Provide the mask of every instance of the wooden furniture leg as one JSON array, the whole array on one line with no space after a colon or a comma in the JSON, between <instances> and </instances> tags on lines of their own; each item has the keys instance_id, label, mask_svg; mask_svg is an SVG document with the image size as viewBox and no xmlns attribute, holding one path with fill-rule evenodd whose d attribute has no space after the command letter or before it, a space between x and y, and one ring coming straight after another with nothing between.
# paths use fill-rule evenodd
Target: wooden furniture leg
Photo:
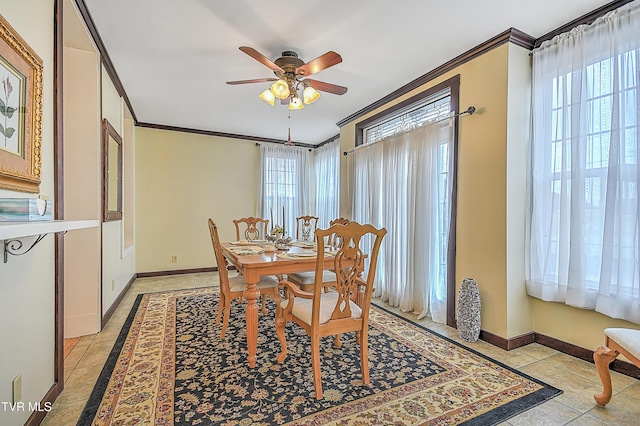
<instances>
[{"instance_id":1,"label":"wooden furniture leg","mask_svg":"<svg viewBox=\"0 0 640 426\"><path fill-rule=\"evenodd\" d=\"M247 301L246 310L246 319L248 358L250 368L255 368L257 357L258 321L258 308L256 301L261 292L256 288L257 280L249 278L245 274L245 280L247 284L247 289L244 291L243 296Z\"/></svg>"},{"instance_id":2,"label":"wooden furniture leg","mask_svg":"<svg viewBox=\"0 0 640 426\"><path fill-rule=\"evenodd\" d=\"M311 350L312 366L314 382L314 387L316 395L316 400L321 400L323 397L321 377L320 358L320 336L311 336Z\"/></svg>"},{"instance_id":3,"label":"wooden furniture leg","mask_svg":"<svg viewBox=\"0 0 640 426\"><path fill-rule=\"evenodd\" d=\"M276 327L276 333L279 340L281 344L281 352L276 357L277 363L282 363L287 355L287 349L286 338L284 333L284 329L287 321L283 319L281 315L276 315L275 323ZM278 305L278 309L282 309L279 307Z\"/></svg>"},{"instance_id":4,"label":"wooden furniture leg","mask_svg":"<svg viewBox=\"0 0 640 426\"><path fill-rule=\"evenodd\" d=\"M262 295L261 298L261 312L266 315L268 312L268 310L266 308L266 295Z\"/></svg>"},{"instance_id":5,"label":"wooden furniture leg","mask_svg":"<svg viewBox=\"0 0 640 426\"><path fill-rule=\"evenodd\" d=\"M612 390L611 377L609 368L609 364L619 355L619 353L605 346L600 346L594 353L593 358L601 381L603 386L603 392L599 394L594 395L594 398L599 406L604 406L611 400L612 394Z\"/></svg>"}]
</instances>

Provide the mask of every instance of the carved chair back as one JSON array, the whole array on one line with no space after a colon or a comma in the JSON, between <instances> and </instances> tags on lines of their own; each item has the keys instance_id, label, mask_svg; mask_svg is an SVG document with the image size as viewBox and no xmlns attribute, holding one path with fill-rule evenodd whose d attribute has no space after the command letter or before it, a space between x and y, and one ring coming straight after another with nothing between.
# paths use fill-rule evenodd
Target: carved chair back
<instances>
[{"instance_id":1,"label":"carved chair back","mask_svg":"<svg viewBox=\"0 0 640 426\"><path fill-rule=\"evenodd\" d=\"M316 230L319 218L314 216L305 215L296 218L296 239L306 241L308 241L315 231Z\"/></svg>"},{"instance_id":2,"label":"carved chair back","mask_svg":"<svg viewBox=\"0 0 640 426\"><path fill-rule=\"evenodd\" d=\"M356 222L350 222L346 224L336 224L325 230L318 229L315 233L318 244L318 251L314 285L314 294L320 295L323 284L322 275L326 253L324 243L326 237L330 237L333 233L341 241L341 245L333 257L333 269L336 275L336 281L334 286L338 299L329 321L325 324L329 328L332 321L338 321L346 319L352 320L352 314L350 300L356 304L362 311L362 322L358 328L361 330L366 329L368 321L368 315L380 246L387 232L385 228L377 229L369 224L360 224ZM315 297L313 301L312 316L312 327L318 326L320 318L320 297ZM363 238L369 234L374 238L370 252L365 254L362 246ZM365 271L365 260L368 256L369 261Z\"/></svg>"},{"instance_id":3,"label":"carved chair back","mask_svg":"<svg viewBox=\"0 0 640 426\"><path fill-rule=\"evenodd\" d=\"M245 239L249 241L264 239L268 234L268 226L269 220L255 217L250 217L233 220L236 230L236 236L237 240Z\"/></svg>"},{"instance_id":4,"label":"carved chair back","mask_svg":"<svg viewBox=\"0 0 640 426\"><path fill-rule=\"evenodd\" d=\"M328 237L328 245L333 247L338 248L342 246L342 242L340 237L338 234L334 233ZM338 218L331 221L330 222L330 227L334 225L339 224L345 225L352 221L348 220L350 219L342 218Z\"/></svg>"}]
</instances>

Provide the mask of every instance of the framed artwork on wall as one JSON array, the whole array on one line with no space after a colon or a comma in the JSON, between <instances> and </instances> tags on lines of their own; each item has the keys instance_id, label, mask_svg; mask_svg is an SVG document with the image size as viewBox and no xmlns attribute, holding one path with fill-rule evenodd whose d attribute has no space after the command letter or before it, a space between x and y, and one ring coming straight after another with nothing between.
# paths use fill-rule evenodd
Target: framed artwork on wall
<instances>
[{"instance_id":1,"label":"framed artwork on wall","mask_svg":"<svg viewBox=\"0 0 640 426\"><path fill-rule=\"evenodd\" d=\"M103 161L103 222L113 221L122 219L122 196L123 192L122 187L123 161L122 138L106 118L103 121Z\"/></svg>"},{"instance_id":2,"label":"framed artwork on wall","mask_svg":"<svg viewBox=\"0 0 640 426\"><path fill-rule=\"evenodd\" d=\"M0 14L0 188L33 193L38 193L41 179L42 107L43 73L42 60Z\"/></svg>"}]
</instances>

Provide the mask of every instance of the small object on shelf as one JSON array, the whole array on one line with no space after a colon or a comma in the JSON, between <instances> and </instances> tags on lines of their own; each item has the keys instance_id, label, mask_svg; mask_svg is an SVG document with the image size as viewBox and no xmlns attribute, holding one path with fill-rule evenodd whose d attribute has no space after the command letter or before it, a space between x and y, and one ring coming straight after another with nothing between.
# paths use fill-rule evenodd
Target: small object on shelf
<instances>
[{"instance_id":1,"label":"small object on shelf","mask_svg":"<svg viewBox=\"0 0 640 426\"><path fill-rule=\"evenodd\" d=\"M52 201L39 198L0 198L0 222L13 222L36 221L49 221L53 219L52 211L53 213Z\"/></svg>"},{"instance_id":2,"label":"small object on shelf","mask_svg":"<svg viewBox=\"0 0 640 426\"><path fill-rule=\"evenodd\" d=\"M456 313L457 328L461 339L468 342L476 342L479 337L481 326L481 302L479 289L476 281L471 278L464 278L458 294Z\"/></svg>"}]
</instances>

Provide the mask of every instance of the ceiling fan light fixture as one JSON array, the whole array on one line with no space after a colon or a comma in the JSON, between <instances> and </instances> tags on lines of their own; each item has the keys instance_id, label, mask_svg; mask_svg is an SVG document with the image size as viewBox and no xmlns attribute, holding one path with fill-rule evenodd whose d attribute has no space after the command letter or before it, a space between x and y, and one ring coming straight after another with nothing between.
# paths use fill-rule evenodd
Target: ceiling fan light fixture
<instances>
[{"instance_id":1,"label":"ceiling fan light fixture","mask_svg":"<svg viewBox=\"0 0 640 426\"><path fill-rule=\"evenodd\" d=\"M286 99L290 94L289 84L285 80L281 79L273 83L270 89L274 96L280 99Z\"/></svg>"},{"instance_id":2,"label":"ceiling fan light fixture","mask_svg":"<svg viewBox=\"0 0 640 426\"><path fill-rule=\"evenodd\" d=\"M303 99L305 104L310 104L318 100L320 96L320 93L312 87L310 86L306 86L303 92Z\"/></svg>"},{"instance_id":3,"label":"ceiling fan light fixture","mask_svg":"<svg viewBox=\"0 0 640 426\"><path fill-rule=\"evenodd\" d=\"M273 93L270 89L265 89L259 96L259 98L263 100L266 103L274 107L275 97Z\"/></svg>"},{"instance_id":4,"label":"ceiling fan light fixture","mask_svg":"<svg viewBox=\"0 0 640 426\"><path fill-rule=\"evenodd\" d=\"M304 105L300 98L296 96L291 98L288 108L291 110L299 110L304 108Z\"/></svg>"}]
</instances>

